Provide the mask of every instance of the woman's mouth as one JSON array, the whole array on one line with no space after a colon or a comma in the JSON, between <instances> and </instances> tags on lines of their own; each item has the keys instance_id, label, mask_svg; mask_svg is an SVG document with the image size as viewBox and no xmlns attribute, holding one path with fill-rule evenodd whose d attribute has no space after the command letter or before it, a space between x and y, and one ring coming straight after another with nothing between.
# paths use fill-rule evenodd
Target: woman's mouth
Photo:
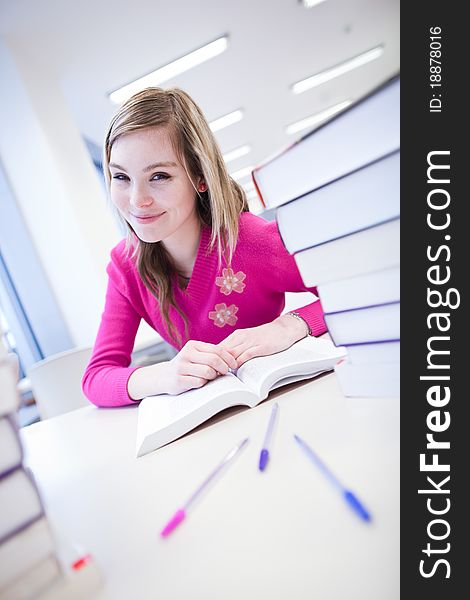
<instances>
[{"instance_id":1,"label":"woman's mouth","mask_svg":"<svg viewBox=\"0 0 470 600\"><path fill-rule=\"evenodd\" d=\"M165 210L164 212L157 214L144 214L140 215L132 214L133 219L137 222L143 224L147 224L155 222L157 220L165 214Z\"/></svg>"}]
</instances>

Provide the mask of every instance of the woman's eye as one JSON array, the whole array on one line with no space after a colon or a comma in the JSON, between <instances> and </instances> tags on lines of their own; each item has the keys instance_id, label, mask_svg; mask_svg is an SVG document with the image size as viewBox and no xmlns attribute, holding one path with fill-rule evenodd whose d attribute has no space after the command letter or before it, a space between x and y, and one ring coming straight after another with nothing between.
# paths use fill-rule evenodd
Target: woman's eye
<instances>
[{"instance_id":1,"label":"woman's eye","mask_svg":"<svg viewBox=\"0 0 470 600\"><path fill-rule=\"evenodd\" d=\"M170 179L170 175L163 173L156 173L151 177L151 181L164 181ZM112 176L112 179L119 181L129 181L129 177L126 175L121 173L117 173Z\"/></svg>"},{"instance_id":2,"label":"woman's eye","mask_svg":"<svg viewBox=\"0 0 470 600\"><path fill-rule=\"evenodd\" d=\"M163 173L157 173L153 175L152 180L161 181L167 180L171 177L167 174Z\"/></svg>"}]
</instances>

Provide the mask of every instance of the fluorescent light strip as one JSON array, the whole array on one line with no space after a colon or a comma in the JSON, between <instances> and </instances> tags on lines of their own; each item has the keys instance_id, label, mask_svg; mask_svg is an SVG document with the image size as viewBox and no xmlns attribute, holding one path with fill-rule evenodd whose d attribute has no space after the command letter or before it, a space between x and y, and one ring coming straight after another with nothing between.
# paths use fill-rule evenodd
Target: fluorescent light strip
<instances>
[{"instance_id":1,"label":"fluorescent light strip","mask_svg":"<svg viewBox=\"0 0 470 600\"><path fill-rule=\"evenodd\" d=\"M235 180L241 180L248 176L251 176L251 174L254 168L253 166L250 166L243 168L232 173L230 173L230 176Z\"/></svg>"},{"instance_id":2,"label":"fluorescent light strip","mask_svg":"<svg viewBox=\"0 0 470 600\"><path fill-rule=\"evenodd\" d=\"M319 113L310 116L306 118L294 123L286 127L286 133L291 134L296 133L302 130L307 128L318 124L325 120L329 117L341 111L351 104L352 100L348 100L343 102L329 108Z\"/></svg>"},{"instance_id":3,"label":"fluorescent light strip","mask_svg":"<svg viewBox=\"0 0 470 600\"><path fill-rule=\"evenodd\" d=\"M243 117L243 112L240 108L219 118L209 123L210 129L214 132L218 131L235 123L240 121Z\"/></svg>"},{"instance_id":4,"label":"fluorescent light strip","mask_svg":"<svg viewBox=\"0 0 470 600\"><path fill-rule=\"evenodd\" d=\"M110 100L115 103L122 103L135 93L149 86L156 86L218 55L227 49L228 43L228 37L224 36L148 74L116 90L109 94Z\"/></svg>"},{"instance_id":5,"label":"fluorescent light strip","mask_svg":"<svg viewBox=\"0 0 470 600\"><path fill-rule=\"evenodd\" d=\"M342 63L305 79L296 83L292 87L292 92L295 94L299 94L333 79L372 61L380 57L384 50L382 45L374 48L364 53Z\"/></svg>"},{"instance_id":6,"label":"fluorescent light strip","mask_svg":"<svg viewBox=\"0 0 470 600\"><path fill-rule=\"evenodd\" d=\"M305 8L311 8L325 1L326 0L301 0L301 2Z\"/></svg>"},{"instance_id":7,"label":"fluorescent light strip","mask_svg":"<svg viewBox=\"0 0 470 600\"><path fill-rule=\"evenodd\" d=\"M251 151L251 147L248 145L243 145L223 155L223 158L225 162L226 163L230 162L247 154Z\"/></svg>"},{"instance_id":8,"label":"fluorescent light strip","mask_svg":"<svg viewBox=\"0 0 470 600\"><path fill-rule=\"evenodd\" d=\"M259 197L257 192L256 189L251 189L253 190L247 191L245 189L247 200L258 199L259 201Z\"/></svg>"},{"instance_id":9,"label":"fluorescent light strip","mask_svg":"<svg viewBox=\"0 0 470 600\"><path fill-rule=\"evenodd\" d=\"M259 197L253 198L255 197L251 198L247 198L247 200L250 212L254 214L260 214L263 212L264 208Z\"/></svg>"},{"instance_id":10,"label":"fluorescent light strip","mask_svg":"<svg viewBox=\"0 0 470 600\"><path fill-rule=\"evenodd\" d=\"M246 193L248 193L255 189L255 185L252 179L249 180L243 184L243 187Z\"/></svg>"}]
</instances>

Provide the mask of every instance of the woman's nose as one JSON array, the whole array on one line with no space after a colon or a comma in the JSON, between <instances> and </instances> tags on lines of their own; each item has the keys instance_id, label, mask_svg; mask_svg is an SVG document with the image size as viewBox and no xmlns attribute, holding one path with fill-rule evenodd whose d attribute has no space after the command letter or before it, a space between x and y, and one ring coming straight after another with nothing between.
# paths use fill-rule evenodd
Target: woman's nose
<instances>
[{"instance_id":1,"label":"woman's nose","mask_svg":"<svg viewBox=\"0 0 470 600\"><path fill-rule=\"evenodd\" d=\"M150 195L143 189L139 186L135 186L132 190L130 197L130 202L133 206L138 207L145 207L149 206L153 203L153 199L151 195Z\"/></svg>"}]
</instances>

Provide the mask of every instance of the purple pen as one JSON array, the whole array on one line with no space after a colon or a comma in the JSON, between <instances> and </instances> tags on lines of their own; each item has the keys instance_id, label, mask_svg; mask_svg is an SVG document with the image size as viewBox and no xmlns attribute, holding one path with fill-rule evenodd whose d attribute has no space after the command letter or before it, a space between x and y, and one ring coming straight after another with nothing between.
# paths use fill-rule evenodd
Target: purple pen
<instances>
[{"instance_id":1,"label":"purple pen","mask_svg":"<svg viewBox=\"0 0 470 600\"><path fill-rule=\"evenodd\" d=\"M199 486L183 506L176 511L160 533L161 537L166 537L186 518L187 510L208 486L232 461L245 446L249 442L249 438L246 438L239 444L233 448L213 470Z\"/></svg>"},{"instance_id":2,"label":"purple pen","mask_svg":"<svg viewBox=\"0 0 470 600\"><path fill-rule=\"evenodd\" d=\"M269 450L271 442L272 435L274 427L279 406L277 402L273 405L262 449L260 453L259 462L259 470L264 471L266 467L267 463L269 459Z\"/></svg>"},{"instance_id":3,"label":"purple pen","mask_svg":"<svg viewBox=\"0 0 470 600\"><path fill-rule=\"evenodd\" d=\"M326 465L307 443L301 439L298 435L294 434L294 439L309 459L326 477L340 493L346 502L350 507L361 519L367 522L371 521L372 518L369 512L362 503L352 491L344 487L342 484Z\"/></svg>"}]
</instances>

